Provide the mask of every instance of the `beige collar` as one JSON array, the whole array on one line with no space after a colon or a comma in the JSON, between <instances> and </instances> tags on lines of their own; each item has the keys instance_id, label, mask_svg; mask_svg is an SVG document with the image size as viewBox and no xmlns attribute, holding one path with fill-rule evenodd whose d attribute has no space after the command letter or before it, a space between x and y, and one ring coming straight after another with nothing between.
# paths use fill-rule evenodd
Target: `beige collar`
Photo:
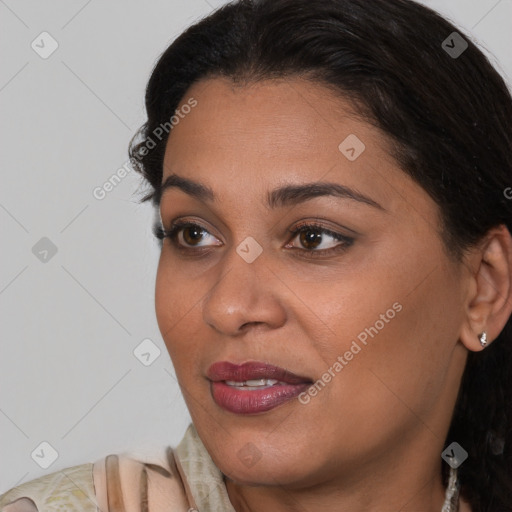
<instances>
[{"instance_id":1,"label":"beige collar","mask_svg":"<svg viewBox=\"0 0 512 512\"><path fill-rule=\"evenodd\" d=\"M195 426L191 423L181 441L174 451L176 465L182 479L188 499L192 507L199 511L220 512L236 512L230 501L221 471L216 466L198 435Z\"/></svg>"}]
</instances>

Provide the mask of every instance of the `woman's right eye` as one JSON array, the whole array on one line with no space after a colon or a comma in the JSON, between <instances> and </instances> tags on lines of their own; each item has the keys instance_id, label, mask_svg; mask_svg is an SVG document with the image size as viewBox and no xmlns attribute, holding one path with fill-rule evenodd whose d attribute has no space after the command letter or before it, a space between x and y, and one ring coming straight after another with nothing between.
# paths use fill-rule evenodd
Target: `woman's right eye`
<instances>
[{"instance_id":1,"label":"woman's right eye","mask_svg":"<svg viewBox=\"0 0 512 512\"><path fill-rule=\"evenodd\" d=\"M169 230L167 230L159 226L155 226L154 233L157 238L161 240L169 238L174 245L183 250L192 250L196 247L206 247L195 242L202 242L204 236L207 235L214 238L205 228L195 223L180 221L173 222Z\"/></svg>"}]
</instances>

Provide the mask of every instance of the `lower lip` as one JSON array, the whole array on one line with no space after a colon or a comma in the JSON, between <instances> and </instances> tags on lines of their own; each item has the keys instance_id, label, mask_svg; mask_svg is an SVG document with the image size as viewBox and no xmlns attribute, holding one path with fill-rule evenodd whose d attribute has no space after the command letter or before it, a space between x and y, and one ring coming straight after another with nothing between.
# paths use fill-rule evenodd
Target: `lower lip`
<instances>
[{"instance_id":1,"label":"lower lip","mask_svg":"<svg viewBox=\"0 0 512 512\"><path fill-rule=\"evenodd\" d=\"M294 398L311 386L311 383L306 383L294 385L290 384L280 385L279 384L257 390L240 390L228 385L224 381L211 382L211 390L214 401L221 407L230 412L238 414L254 414L270 410Z\"/></svg>"}]
</instances>

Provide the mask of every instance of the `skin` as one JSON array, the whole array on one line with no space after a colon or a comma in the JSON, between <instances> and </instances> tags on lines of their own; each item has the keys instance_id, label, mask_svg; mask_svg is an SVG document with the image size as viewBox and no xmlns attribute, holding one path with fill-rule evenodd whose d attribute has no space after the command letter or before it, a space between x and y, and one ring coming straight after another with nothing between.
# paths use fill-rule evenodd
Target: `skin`
<instances>
[{"instance_id":1,"label":"skin","mask_svg":"<svg viewBox=\"0 0 512 512\"><path fill-rule=\"evenodd\" d=\"M228 495L236 511L440 512L445 492L441 482L441 456L468 351L482 351L477 335L486 329L489 343L498 336L510 315L511 238L506 228L496 228L459 263L446 252L440 235L439 209L427 193L401 170L389 152L389 142L384 133L357 117L346 100L318 84L295 78L237 85L225 78L211 78L192 85L182 102L194 97L199 104L173 128L166 147L163 182L172 172L211 187L217 199L213 203L201 202L175 187L164 191L159 211L166 230L176 218L198 223L206 232L196 239L192 230L182 229L175 243L197 252L210 247L200 258L181 253L168 237L164 241L159 262L155 295L157 320L195 426L215 464L226 476ZM264 361L318 381L365 328L372 327L395 302L403 307L336 375L325 387L304 406L296 398L269 411L253 415L238 415L223 410L212 399L206 371L214 361ZM382 209L350 199L327 196L272 210L263 204L268 191L286 183L300 184L323 180L350 187L379 203ZM312 259L307 254L343 244L325 233L316 245L306 238L288 233L301 221L315 222L355 240L345 250ZM349 161L337 147L350 134L356 134L367 148L355 161ZM264 250L250 265L235 250L250 235ZM236 453L250 443L261 458L249 468ZM463 501L461 512L471 510Z\"/></svg>"}]
</instances>

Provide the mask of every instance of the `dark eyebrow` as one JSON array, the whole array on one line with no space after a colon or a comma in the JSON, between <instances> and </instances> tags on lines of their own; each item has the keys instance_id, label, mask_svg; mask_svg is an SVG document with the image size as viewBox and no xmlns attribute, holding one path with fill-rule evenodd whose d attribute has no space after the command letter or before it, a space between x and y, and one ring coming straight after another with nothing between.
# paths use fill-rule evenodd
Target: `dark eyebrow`
<instances>
[{"instance_id":1,"label":"dark eyebrow","mask_svg":"<svg viewBox=\"0 0 512 512\"><path fill-rule=\"evenodd\" d=\"M336 183L324 182L314 182L310 183L297 185L287 185L274 189L267 194L267 199L266 206L272 209L294 205L321 196L333 196L357 201L385 211L381 205L372 199L348 187ZM189 195L203 202L216 202L215 195L211 188L202 184L180 176L173 174L168 176L161 186L158 197L158 205L166 189L177 188Z\"/></svg>"}]
</instances>

